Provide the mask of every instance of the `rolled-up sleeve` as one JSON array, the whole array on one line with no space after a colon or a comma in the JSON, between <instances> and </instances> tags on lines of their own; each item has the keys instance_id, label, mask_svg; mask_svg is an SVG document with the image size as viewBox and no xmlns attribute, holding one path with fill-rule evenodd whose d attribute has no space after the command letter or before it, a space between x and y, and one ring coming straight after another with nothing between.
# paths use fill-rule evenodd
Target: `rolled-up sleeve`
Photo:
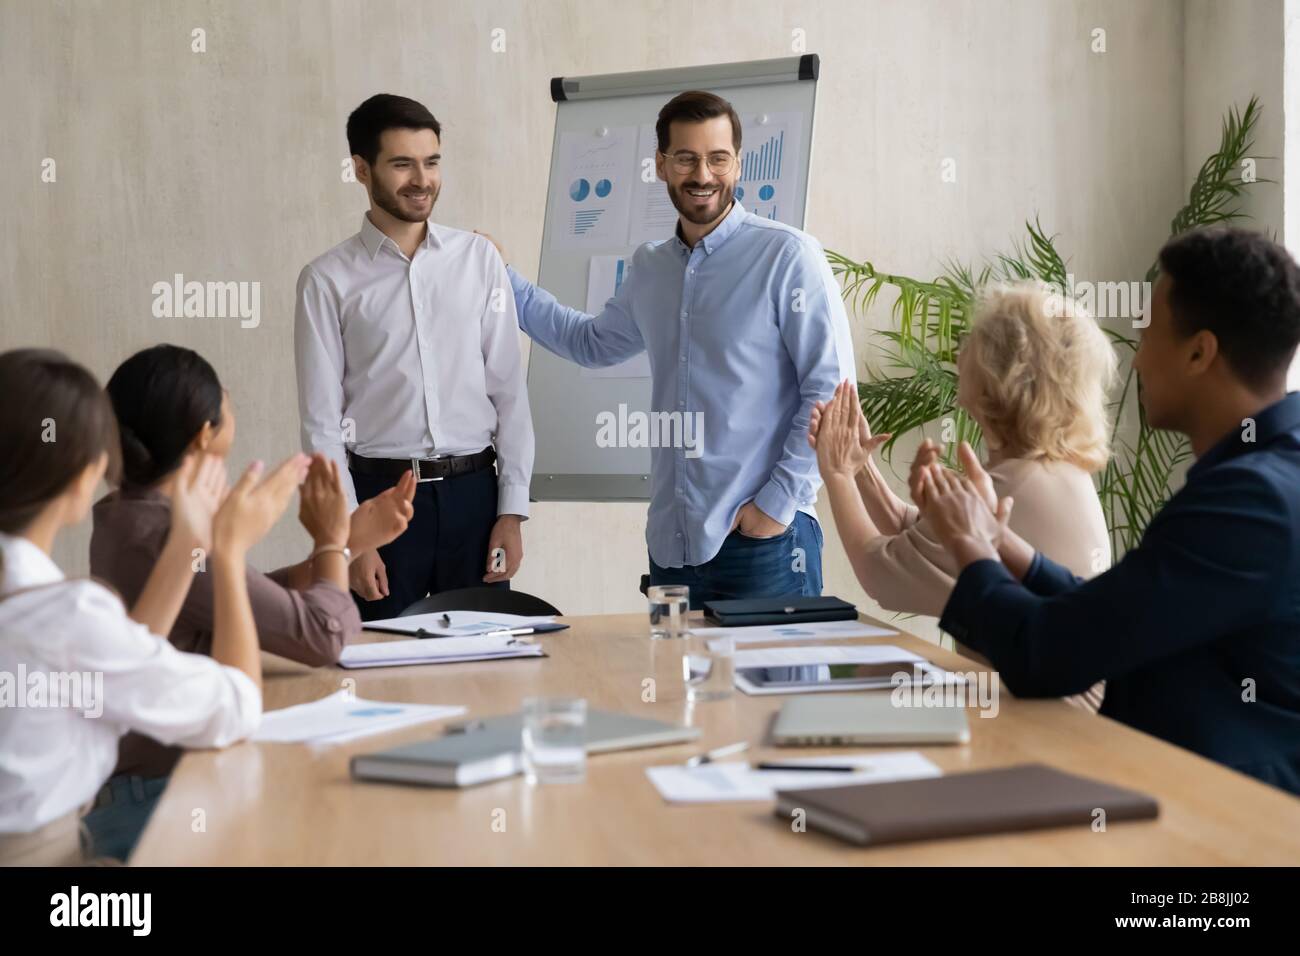
<instances>
[{"instance_id":1,"label":"rolled-up sleeve","mask_svg":"<svg viewBox=\"0 0 1300 956\"><path fill-rule=\"evenodd\" d=\"M783 260L774 294L781 337L798 380L799 403L788 425L782 454L769 478L754 498L755 506L782 525L789 525L798 507L814 502L820 482L815 453L808 445L807 435L814 402L831 398L838 383L845 377L856 383L848 325L839 289L825 262L824 252L809 236L792 243Z\"/></svg>"},{"instance_id":2,"label":"rolled-up sleeve","mask_svg":"<svg viewBox=\"0 0 1300 956\"><path fill-rule=\"evenodd\" d=\"M95 630L95 639L79 661L79 668L102 675L103 718L146 735L163 743L191 747L223 747L250 736L259 725L263 702L259 688L246 674L203 655L181 652L143 625L129 619L117 598L104 588L88 583L74 595L77 618Z\"/></svg>"}]
</instances>

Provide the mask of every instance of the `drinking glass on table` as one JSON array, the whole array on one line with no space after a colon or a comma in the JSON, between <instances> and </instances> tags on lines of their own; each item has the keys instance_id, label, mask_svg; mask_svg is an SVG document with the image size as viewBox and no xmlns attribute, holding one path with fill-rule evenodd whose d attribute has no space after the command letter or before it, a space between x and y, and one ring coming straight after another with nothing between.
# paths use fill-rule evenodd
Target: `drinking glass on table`
<instances>
[{"instance_id":1,"label":"drinking glass on table","mask_svg":"<svg viewBox=\"0 0 1300 956\"><path fill-rule=\"evenodd\" d=\"M732 635L706 636L688 632L682 660L683 677L688 701L716 701L730 698L735 690L733 684L735 640Z\"/></svg>"},{"instance_id":2,"label":"drinking glass on table","mask_svg":"<svg viewBox=\"0 0 1300 956\"><path fill-rule=\"evenodd\" d=\"M675 639L685 637L688 629L687 620L689 609L689 585L662 585L649 587L647 591L649 606L650 630L652 639Z\"/></svg>"},{"instance_id":3,"label":"drinking glass on table","mask_svg":"<svg viewBox=\"0 0 1300 956\"><path fill-rule=\"evenodd\" d=\"M525 775L529 783L575 783L585 780L587 703L585 699L562 697L536 697L523 700L522 757Z\"/></svg>"}]
</instances>

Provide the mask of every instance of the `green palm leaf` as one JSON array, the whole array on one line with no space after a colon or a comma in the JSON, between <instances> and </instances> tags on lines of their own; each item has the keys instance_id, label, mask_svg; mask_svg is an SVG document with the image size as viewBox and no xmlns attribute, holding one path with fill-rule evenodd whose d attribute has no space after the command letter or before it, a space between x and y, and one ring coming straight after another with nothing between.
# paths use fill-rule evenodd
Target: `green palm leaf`
<instances>
[{"instance_id":1,"label":"green palm leaf","mask_svg":"<svg viewBox=\"0 0 1300 956\"><path fill-rule=\"evenodd\" d=\"M895 293L890 312L893 328L874 333L882 343L879 363L859 386L860 403L874 431L893 435L881 451L888 461L896 441L906 433L946 419L951 423L948 456L962 439L980 444L979 429L964 411L956 407L955 346L967 327L980 290L991 282L1037 279L1065 292L1068 284L1068 268L1055 243L1037 218L1025 223L1026 239L1013 242L1010 252L997 253L977 269L957 261L943 262L943 272L929 282L877 270L873 263L828 250L827 259L842 284L845 301L860 315L870 310L886 287ZM1131 366L1138 339L1104 327L1127 369L1119 395L1113 405L1112 457L1099 478L1099 493L1117 556L1135 546L1154 514L1164 505L1179 469L1192 455L1184 437L1150 428L1140 404L1140 385ZM1254 144L1254 130L1261 113L1257 97L1252 97L1244 110L1230 109L1222 121L1219 148L1204 161L1189 191L1188 200L1171 221L1172 236L1192 228L1241 219L1240 200L1245 187L1262 179L1242 180L1241 169ZM1119 429L1133 405L1137 410L1137 433L1132 443L1119 441ZM1159 268L1154 263L1145 276L1153 283Z\"/></svg>"}]
</instances>

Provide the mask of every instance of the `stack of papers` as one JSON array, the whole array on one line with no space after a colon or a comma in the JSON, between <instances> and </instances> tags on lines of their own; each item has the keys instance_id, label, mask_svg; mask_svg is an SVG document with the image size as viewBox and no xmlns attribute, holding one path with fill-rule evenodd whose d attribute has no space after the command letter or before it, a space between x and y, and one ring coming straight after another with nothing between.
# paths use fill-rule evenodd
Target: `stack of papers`
<instances>
[{"instance_id":1,"label":"stack of papers","mask_svg":"<svg viewBox=\"0 0 1300 956\"><path fill-rule=\"evenodd\" d=\"M897 630L854 621L830 621L779 625L766 625L723 627L694 627L690 629L692 634L711 638L725 636L734 637L736 645L772 642L794 642L836 639L893 636L899 634Z\"/></svg>"},{"instance_id":2,"label":"stack of papers","mask_svg":"<svg viewBox=\"0 0 1300 956\"><path fill-rule=\"evenodd\" d=\"M851 772L801 771L759 771L744 762L713 763L691 768L680 765L649 767L645 772L663 798L670 803L690 803L773 800L776 790L820 788L941 776L941 770L916 750L885 754L789 758L772 761L787 765L826 766L848 766L856 768Z\"/></svg>"},{"instance_id":3,"label":"stack of papers","mask_svg":"<svg viewBox=\"0 0 1300 956\"><path fill-rule=\"evenodd\" d=\"M420 631L440 637L461 637L485 634L507 630L555 624L555 615L527 616L493 612L467 611L447 611L393 618L366 622L365 629L396 633L415 634Z\"/></svg>"},{"instance_id":4,"label":"stack of papers","mask_svg":"<svg viewBox=\"0 0 1300 956\"><path fill-rule=\"evenodd\" d=\"M261 742L305 742L315 744L332 744L418 724L465 714L465 707L393 703L364 700L342 690L319 700L264 713L260 727L251 739Z\"/></svg>"},{"instance_id":5,"label":"stack of papers","mask_svg":"<svg viewBox=\"0 0 1300 956\"><path fill-rule=\"evenodd\" d=\"M390 641L349 645L344 648L339 660L339 666L350 669L372 667L446 663L525 657L545 657L541 646L524 638L505 636L471 636Z\"/></svg>"}]
</instances>

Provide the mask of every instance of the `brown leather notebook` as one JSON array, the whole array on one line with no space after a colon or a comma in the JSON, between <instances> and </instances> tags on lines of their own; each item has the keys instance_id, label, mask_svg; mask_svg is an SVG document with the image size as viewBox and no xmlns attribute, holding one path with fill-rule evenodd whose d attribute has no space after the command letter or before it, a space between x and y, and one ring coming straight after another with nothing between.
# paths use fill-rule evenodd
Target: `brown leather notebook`
<instances>
[{"instance_id":1,"label":"brown leather notebook","mask_svg":"<svg viewBox=\"0 0 1300 956\"><path fill-rule=\"evenodd\" d=\"M1145 794L1070 774L1039 764L1024 765L914 780L818 789L778 791L775 814L788 822L799 808L806 812L806 824L863 846L1067 826L1092 827L1098 809L1105 810L1105 823L1156 818L1159 804Z\"/></svg>"}]
</instances>

